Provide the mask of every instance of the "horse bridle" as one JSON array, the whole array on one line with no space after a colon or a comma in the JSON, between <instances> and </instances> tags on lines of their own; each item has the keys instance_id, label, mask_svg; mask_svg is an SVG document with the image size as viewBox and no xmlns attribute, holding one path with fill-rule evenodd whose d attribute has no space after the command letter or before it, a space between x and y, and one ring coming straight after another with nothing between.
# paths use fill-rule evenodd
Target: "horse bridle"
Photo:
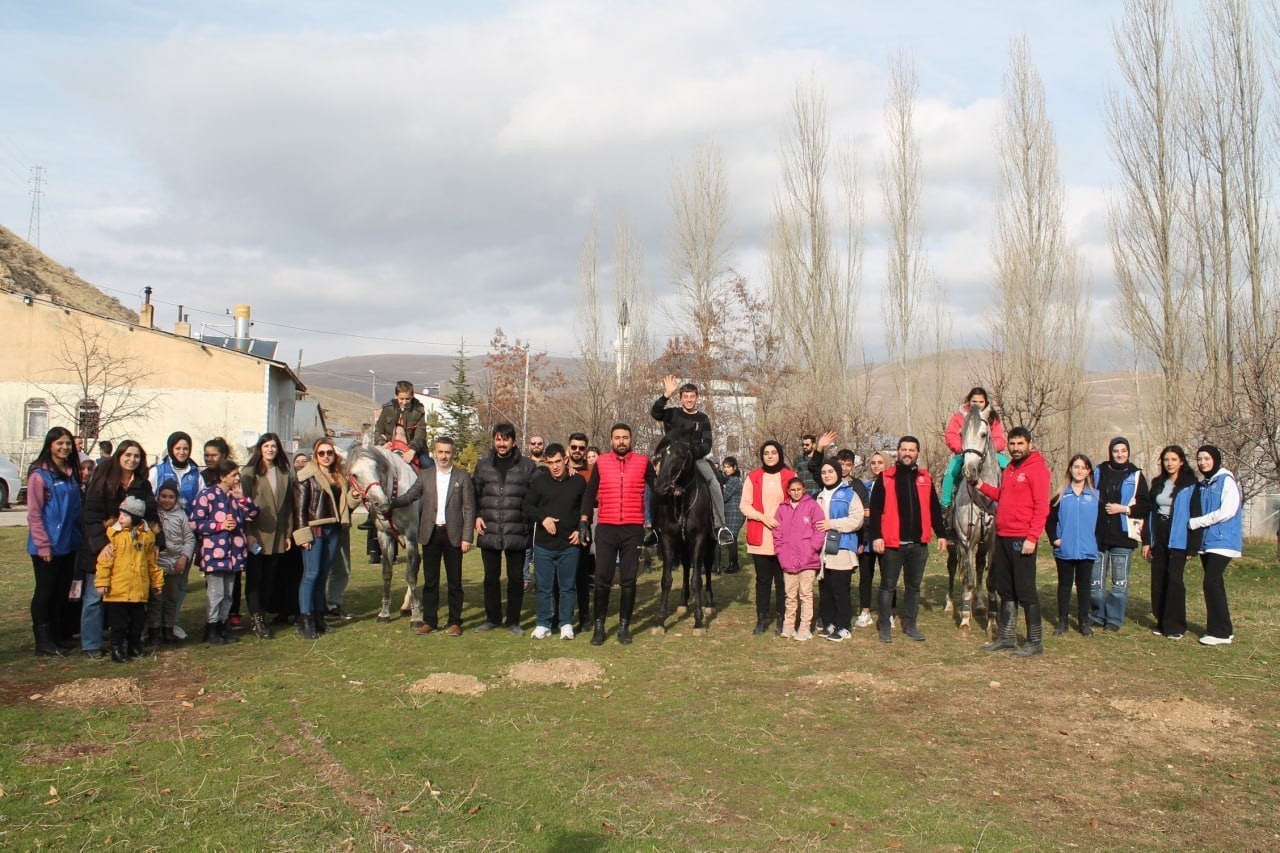
<instances>
[{"instance_id":1,"label":"horse bridle","mask_svg":"<svg viewBox=\"0 0 1280 853\"><path fill-rule=\"evenodd\" d=\"M374 481L362 490L353 473L349 473L348 480L352 490L359 496L361 503L367 510L372 510L367 495L372 488L376 484L380 485L379 481ZM391 490L388 496L388 505L394 500L398 493L398 478L392 470ZM392 535L398 540L400 536L395 524L393 515L388 515L386 519Z\"/></svg>"}]
</instances>

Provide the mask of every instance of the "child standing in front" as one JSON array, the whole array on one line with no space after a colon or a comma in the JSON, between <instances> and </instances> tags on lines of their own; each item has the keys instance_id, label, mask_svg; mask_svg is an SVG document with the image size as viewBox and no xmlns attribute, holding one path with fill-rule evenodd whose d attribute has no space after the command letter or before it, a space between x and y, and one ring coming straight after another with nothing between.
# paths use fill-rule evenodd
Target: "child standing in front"
<instances>
[{"instance_id":1,"label":"child standing in front","mask_svg":"<svg viewBox=\"0 0 1280 853\"><path fill-rule=\"evenodd\" d=\"M823 511L815 499L807 494L803 482L797 477L793 477L786 486L786 498L774 514L778 525L772 532L776 553L784 575L786 598L782 637L804 641L812 639L811 627L813 619L813 584L821 564L821 553L825 540L825 533L818 529L818 523L824 520ZM797 631L797 608L799 612L799 630Z\"/></svg>"},{"instance_id":2,"label":"child standing in front","mask_svg":"<svg viewBox=\"0 0 1280 853\"><path fill-rule=\"evenodd\" d=\"M117 520L107 531L108 547L99 555L94 583L106 607L110 626L111 659L117 663L125 663L143 654L142 635L146 619L146 607L151 594L160 596L164 581L158 562L155 534L144 519L146 508L143 500L130 495L121 503Z\"/></svg>"},{"instance_id":3,"label":"child standing in front","mask_svg":"<svg viewBox=\"0 0 1280 853\"><path fill-rule=\"evenodd\" d=\"M157 497L161 527L165 535L165 548L160 552L158 560L164 576L163 595L148 604L148 628L157 642L164 644L179 644L184 641L174 632L178 625L180 595L187 585L187 575L195 552L196 538L188 517L181 506L179 487L176 481L168 480L159 486Z\"/></svg>"}]
</instances>

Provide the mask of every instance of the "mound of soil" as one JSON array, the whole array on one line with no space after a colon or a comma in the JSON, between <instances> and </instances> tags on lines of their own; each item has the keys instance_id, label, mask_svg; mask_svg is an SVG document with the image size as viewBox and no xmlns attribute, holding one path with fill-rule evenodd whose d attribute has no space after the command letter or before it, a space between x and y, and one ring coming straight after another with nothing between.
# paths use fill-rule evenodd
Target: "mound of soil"
<instances>
[{"instance_id":1,"label":"mound of soil","mask_svg":"<svg viewBox=\"0 0 1280 853\"><path fill-rule=\"evenodd\" d=\"M546 686L559 684L571 687L577 687L597 681L602 677L604 669L597 661L567 658L555 658L544 661L528 661L515 665L508 669L506 677L517 684L537 686Z\"/></svg>"},{"instance_id":2,"label":"mound of soil","mask_svg":"<svg viewBox=\"0 0 1280 853\"><path fill-rule=\"evenodd\" d=\"M477 696L483 693L487 688L481 681L473 676L450 673L434 673L425 678L413 683L409 688L409 694L425 694L429 693L471 696Z\"/></svg>"},{"instance_id":3,"label":"mound of soil","mask_svg":"<svg viewBox=\"0 0 1280 853\"><path fill-rule=\"evenodd\" d=\"M142 694L137 681L132 678L85 678L56 686L41 698L56 704L84 708L141 703Z\"/></svg>"},{"instance_id":4,"label":"mound of soil","mask_svg":"<svg viewBox=\"0 0 1280 853\"><path fill-rule=\"evenodd\" d=\"M1242 725L1242 721L1230 709L1210 706L1181 696L1145 702L1119 699L1110 701L1112 707L1133 718L1152 722L1162 727L1180 731L1208 731Z\"/></svg>"}]
</instances>

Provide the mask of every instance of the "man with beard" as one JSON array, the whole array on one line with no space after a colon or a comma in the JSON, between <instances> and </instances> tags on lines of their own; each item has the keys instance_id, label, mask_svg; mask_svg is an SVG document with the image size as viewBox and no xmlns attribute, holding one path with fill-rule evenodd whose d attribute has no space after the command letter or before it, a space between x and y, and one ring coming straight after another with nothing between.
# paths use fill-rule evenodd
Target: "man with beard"
<instances>
[{"instance_id":1,"label":"man with beard","mask_svg":"<svg viewBox=\"0 0 1280 853\"><path fill-rule=\"evenodd\" d=\"M520 618L524 591L522 569L525 554L532 544L532 524L524 512L524 499L538 465L518 452L514 425L500 422L492 430L492 452L479 461L473 476L476 509L475 528L484 570L483 590L486 621L475 630L485 632L504 624L511 633L521 636ZM504 623L501 589L501 576L504 557L507 571L507 604Z\"/></svg>"}]
</instances>

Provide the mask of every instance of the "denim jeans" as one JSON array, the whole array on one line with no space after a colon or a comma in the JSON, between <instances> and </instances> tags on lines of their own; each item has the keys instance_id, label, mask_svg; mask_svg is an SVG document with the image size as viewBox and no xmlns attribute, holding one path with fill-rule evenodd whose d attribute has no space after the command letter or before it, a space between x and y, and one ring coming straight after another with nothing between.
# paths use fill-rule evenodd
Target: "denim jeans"
<instances>
[{"instance_id":1,"label":"denim jeans","mask_svg":"<svg viewBox=\"0 0 1280 853\"><path fill-rule=\"evenodd\" d=\"M82 587L81 636L81 645L83 650L97 650L102 648L105 613L101 595L94 585L96 573L90 572L85 575Z\"/></svg>"},{"instance_id":2,"label":"denim jeans","mask_svg":"<svg viewBox=\"0 0 1280 853\"><path fill-rule=\"evenodd\" d=\"M328 606L341 608L350 579L351 565L349 528L339 527L333 556L329 564L326 598Z\"/></svg>"},{"instance_id":3,"label":"denim jeans","mask_svg":"<svg viewBox=\"0 0 1280 853\"><path fill-rule=\"evenodd\" d=\"M534 545L534 563L537 580L536 588L537 626L553 629L559 626L551 625L555 608L553 604L553 584L558 582L559 594L558 611L561 625L573 623L573 609L577 600L576 579L581 550L577 545L562 549L552 549Z\"/></svg>"},{"instance_id":4,"label":"denim jeans","mask_svg":"<svg viewBox=\"0 0 1280 853\"><path fill-rule=\"evenodd\" d=\"M1093 566L1091 582L1091 621L1096 625L1113 626L1118 630L1123 624L1127 605L1129 572L1133 548L1114 547L1100 550L1099 555ZM1110 590L1105 589L1108 573L1111 580Z\"/></svg>"},{"instance_id":5,"label":"denim jeans","mask_svg":"<svg viewBox=\"0 0 1280 853\"><path fill-rule=\"evenodd\" d=\"M330 568L339 544L340 524L330 524L319 528L310 548L303 550L303 575L299 590L299 612L305 615L322 614L326 611L326 583Z\"/></svg>"}]
</instances>

